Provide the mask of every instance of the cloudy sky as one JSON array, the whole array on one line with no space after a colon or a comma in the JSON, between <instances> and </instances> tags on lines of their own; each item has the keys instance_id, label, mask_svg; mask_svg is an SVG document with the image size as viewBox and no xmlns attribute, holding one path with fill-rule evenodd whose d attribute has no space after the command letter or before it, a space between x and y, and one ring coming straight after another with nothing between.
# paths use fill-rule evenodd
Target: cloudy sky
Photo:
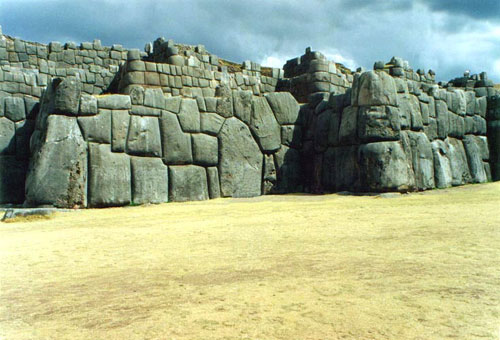
<instances>
[{"instance_id":1,"label":"cloudy sky","mask_svg":"<svg viewBox=\"0 0 500 340\"><path fill-rule=\"evenodd\" d=\"M270 66L280 66L288 59L301 55L308 46L351 68L360 66L371 68L375 60L389 61L393 54L409 60L412 67L436 70L438 80L447 80L460 75L467 69L476 74L485 70L494 81L500 83L500 0L249 0L245 1L237 0L0 0L0 23L3 33L26 40L47 43L51 41L74 42L91 41L98 37L104 45L119 43L129 48L143 48L146 43L162 36L180 43L204 44L209 51L223 58L237 62L251 60Z\"/></svg>"}]
</instances>

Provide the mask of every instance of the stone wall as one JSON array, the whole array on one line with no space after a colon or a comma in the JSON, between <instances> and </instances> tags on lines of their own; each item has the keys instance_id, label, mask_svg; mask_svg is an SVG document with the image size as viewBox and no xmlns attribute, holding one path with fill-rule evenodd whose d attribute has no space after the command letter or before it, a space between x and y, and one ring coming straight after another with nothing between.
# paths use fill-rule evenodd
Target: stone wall
<instances>
[{"instance_id":1,"label":"stone wall","mask_svg":"<svg viewBox=\"0 0 500 340\"><path fill-rule=\"evenodd\" d=\"M492 88L477 82L470 88L442 87L434 83L432 73L404 71L402 59L393 59L389 64L375 63L375 70L355 75L352 91L342 94L332 94L317 104L309 104L304 108L307 119L303 153L303 163L308 181L306 188L312 192L333 191L407 191L440 188L469 183L480 183L491 180L486 117L488 93L493 94Z\"/></svg>"},{"instance_id":2,"label":"stone wall","mask_svg":"<svg viewBox=\"0 0 500 340\"><path fill-rule=\"evenodd\" d=\"M93 43L39 44L0 35L0 204L51 205L61 207L98 207L194 200L222 197L245 197L273 193L355 191L401 191L424 190L500 179L500 98L486 74L459 77L445 84L436 84L433 71L412 70L406 61L394 57L389 63L377 62L371 72L353 72L308 48L303 56L288 61L282 70L263 67L247 60L240 65L223 60L205 50L204 46L181 45L162 38L146 45L144 52L115 45L104 48L97 39Z\"/></svg>"},{"instance_id":3,"label":"stone wall","mask_svg":"<svg viewBox=\"0 0 500 340\"><path fill-rule=\"evenodd\" d=\"M82 85L76 77L68 77L63 80L54 80L44 95L32 139L32 155L26 183L26 203L34 206L48 204L60 207L98 207L194 200L222 197L245 197L271 193L297 192L301 190L300 181L300 125L299 105L289 93L272 93L265 96L254 96L251 91L232 91L227 87L218 88L217 97L208 97L203 100L179 96L166 96L161 89L136 87L132 95L109 95L93 96L83 93Z\"/></svg>"}]
</instances>

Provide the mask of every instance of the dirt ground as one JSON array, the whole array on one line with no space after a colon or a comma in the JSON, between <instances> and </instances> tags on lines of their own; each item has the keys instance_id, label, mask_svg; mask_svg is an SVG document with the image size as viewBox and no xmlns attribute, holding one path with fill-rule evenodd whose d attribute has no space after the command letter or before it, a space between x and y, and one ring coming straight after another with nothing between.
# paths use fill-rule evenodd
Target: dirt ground
<instances>
[{"instance_id":1,"label":"dirt ground","mask_svg":"<svg viewBox=\"0 0 500 340\"><path fill-rule=\"evenodd\" d=\"M0 339L382 339L500 339L500 182L406 195L382 197L334 195L318 196L299 195L271 196L248 199L223 199L201 202L93 210L59 213L50 220L0 224Z\"/></svg>"}]
</instances>

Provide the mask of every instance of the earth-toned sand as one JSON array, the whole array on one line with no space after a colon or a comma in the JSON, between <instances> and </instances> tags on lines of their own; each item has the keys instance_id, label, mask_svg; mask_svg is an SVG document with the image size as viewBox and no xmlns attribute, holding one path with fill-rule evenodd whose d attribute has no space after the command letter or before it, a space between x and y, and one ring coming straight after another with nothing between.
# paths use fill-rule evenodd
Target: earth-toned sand
<instances>
[{"instance_id":1,"label":"earth-toned sand","mask_svg":"<svg viewBox=\"0 0 500 340\"><path fill-rule=\"evenodd\" d=\"M271 196L248 199L222 199L210 201L57 213L52 219L0 224L0 339L381 339L500 339L500 182L406 195L389 195L385 197L336 195L316 196L299 195Z\"/></svg>"}]
</instances>

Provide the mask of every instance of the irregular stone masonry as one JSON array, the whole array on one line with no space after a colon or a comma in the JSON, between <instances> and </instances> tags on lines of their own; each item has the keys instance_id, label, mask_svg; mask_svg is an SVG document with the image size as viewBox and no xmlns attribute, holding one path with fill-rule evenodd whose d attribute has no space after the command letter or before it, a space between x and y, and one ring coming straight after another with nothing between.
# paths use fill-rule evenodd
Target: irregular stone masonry
<instances>
[{"instance_id":1,"label":"irregular stone masonry","mask_svg":"<svg viewBox=\"0 0 500 340\"><path fill-rule=\"evenodd\" d=\"M183 45L161 38L146 45L145 52L125 49L121 46L103 47L98 40L77 46L73 43L42 45L0 35L0 199L0 203L23 203L28 206L50 205L58 207L98 207L194 200L222 197L245 197L272 193L350 191L412 191L483 182L500 177L500 115L500 98L485 74L457 78L442 86L436 84L433 72L414 71L401 58L393 58L389 63L377 62L371 72L353 72L308 49L304 55L287 62L283 70L266 68L247 60L240 65L222 60L206 51L204 47Z\"/></svg>"}]
</instances>

